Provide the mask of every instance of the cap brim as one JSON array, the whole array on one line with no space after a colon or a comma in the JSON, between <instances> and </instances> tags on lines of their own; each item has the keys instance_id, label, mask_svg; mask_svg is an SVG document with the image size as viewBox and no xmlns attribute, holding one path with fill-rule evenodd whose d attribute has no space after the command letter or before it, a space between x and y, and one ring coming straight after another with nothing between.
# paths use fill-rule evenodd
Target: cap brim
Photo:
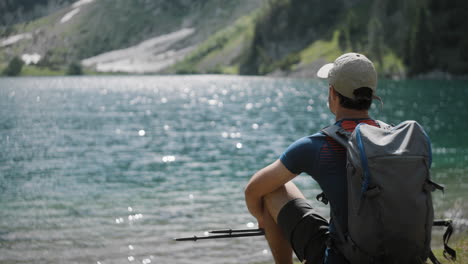
<instances>
[{"instance_id":1,"label":"cap brim","mask_svg":"<svg viewBox=\"0 0 468 264\"><path fill-rule=\"evenodd\" d=\"M317 76L320 78L328 78L329 72L333 67L334 65L334 63L328 63L321 67L317 73Z\"/></svg>"}]
</instances>

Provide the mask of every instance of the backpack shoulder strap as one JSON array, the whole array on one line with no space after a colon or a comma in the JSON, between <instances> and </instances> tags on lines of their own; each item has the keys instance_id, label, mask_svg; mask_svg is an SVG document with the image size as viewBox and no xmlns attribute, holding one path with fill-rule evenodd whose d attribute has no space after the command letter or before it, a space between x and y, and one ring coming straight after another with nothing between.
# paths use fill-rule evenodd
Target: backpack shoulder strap
<instances>
[{"instance_id":1,"label":"backpack shoulder strap","mask_svg":"<svg viewBox=\"0 0 468 264\"><path fill-rule=\"evenodd\" d=\"M345 130L341 127L337 125L331 125L327 127L326 127L321 130L325 135L329 136L343 146L346 147L348 146L348 141L351 135L351 133Z\"/></svg>"},{"instance_id":2,"label":"backpack shoulder strap","mask_svg":"<svg viewBox=\"0 0 468 264\"><path fill-rule=\"evenodd\" d=\"M456 261L456 251L447 245L453 232L453 228L452 221L453 220L447 219L443 220L434 220L433 222L433 226L443 226L447 227L447 228L443 236L443 241L444 247L443 256L447 259L451 261Z\"/></svg>"}]
</instances>

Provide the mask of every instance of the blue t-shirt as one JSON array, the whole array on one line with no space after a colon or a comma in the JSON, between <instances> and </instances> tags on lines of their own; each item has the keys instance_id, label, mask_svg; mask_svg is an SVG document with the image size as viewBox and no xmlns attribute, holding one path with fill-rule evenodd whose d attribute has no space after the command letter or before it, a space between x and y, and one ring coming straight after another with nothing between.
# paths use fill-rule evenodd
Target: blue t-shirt
<instances>
[{"instance_id":1,"label":"blue t-shirt","mask_svg":"<svg viewBox=\"0 0 468 264\"><path fill-rule=\"evenodd\" d=\"M319 185L329 201L331 209L335 218L330 225L330 232L335 233L335 223L339 224L343 229L343 233L347 231L347 208L346 165L346 149L331 138L327 136L322 132L315 133L317 134L302 138L291 144L281 156L280 159L287 169L293 173L298 174L305 172L311 176ZM344 119L335 123L351 133L359 123L366 123L371 125L378 126L377 122L371 119Z\"/></svg>"}]
</instances>

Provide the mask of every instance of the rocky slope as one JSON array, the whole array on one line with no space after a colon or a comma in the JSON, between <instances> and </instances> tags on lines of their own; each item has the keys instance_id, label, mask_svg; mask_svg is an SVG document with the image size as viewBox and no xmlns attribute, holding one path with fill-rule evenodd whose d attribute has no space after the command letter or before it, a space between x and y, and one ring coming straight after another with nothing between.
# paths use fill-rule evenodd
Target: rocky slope
<instances>
[{"instance_id":1,"label":"rocky slope","mask_svg":"<svg viewBox=\"0 0 468 264\"><path fill-rule=\"evenodd\" d=\"M157 72L181 59L195 47L219 30L231 24L237 19L247 13L260 7L263 0L199 0L195 1L181 0L156 0L152 1L140 0L80 0L38 19L12 26L0 26L0 63L4 65L15 56L26 57L31 56L40 57L38 66L58 69L76 61L82 61L84 65L100 71L113 72L131 72L136 73Z\"/></svg>"}]
</instances>

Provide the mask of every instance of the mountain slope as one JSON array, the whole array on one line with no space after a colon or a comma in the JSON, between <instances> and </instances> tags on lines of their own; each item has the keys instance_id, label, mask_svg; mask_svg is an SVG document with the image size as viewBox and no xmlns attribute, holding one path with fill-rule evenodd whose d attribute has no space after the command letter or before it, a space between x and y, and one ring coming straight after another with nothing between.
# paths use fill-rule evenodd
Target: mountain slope
<instances>
[{"instance_id":1,"label":"mountain slope","mask_svg":"<svg viewBox=\"0 0 468 264\"><path fill-rule=\"evenodd\" d=\"M343 52L356 51L366 54L374 61L381 75L396 78L440 72L456 75L465 75L468 71L468 19L468 2L461 0L417 0L413 1L399 0L207 0L152 0L80 0L43 18L9 27L9 33L5 35L5 27L0 27L0 59L0 67L16 56L26 55L27 59L40 57L39 65L52 69L61 69L75 61L82 61L83 65L101 71L118 71L139 73L152 72L167 74L180 73L214 73L311 77L323 63L333 60Z\"/></svg>"},{"instance_id":2,"label":"mountain slope","mask_svg":"<svg viewBox=\"0 0 468 264\"><path fill-rule=\"evenodd\" d=\"M73 2L73 0L2 0L0 3L0 25L8 26L23 22L30 21L47 15ZM2 37L4 32L6 32L6 26L4 31L0 31L0 37Z\"/></svg>"},{"instance_id":3,"label":"mountain slope","mask_svg":"<svg viewBox=\"0 0 468 264\"><path fill-rule=\"evenodd\" d=\"M15 56L21 56L25 54L39 54L41 58L40 65L55 68L60 68L74 61L90 58L109 51L126 49L138 45L147 40L176 32L183 29L193 29L196 34L191 34L171 44L170 49L162 50L158 47L147 50L151 52L167 53L171 50L176 51L181 50L187 52L187 48L195 46L217 31L230 24L249 10L258 8L264 0L241 0L237 1L221 0L199 0L195 1L177 0L156 0L152 1L140 0L81 0L68 7L64 8L45 17L26 23L16 25L9 36L0 39L0 61L7 62Z\"/></svg>"},{"instance_id":4,"label":"mountain slope","mask_svg":"<svg viewBox=\"0 0 468 264\"><path fill-rule=\"evenodd\" d=\"M249 44L243 44L243 52L211 69L200 67L200 61L210 61L209 57L231 45L232 41L225 42L205 55L202 50L197 50L178 66L191 70L187 72L214 72L218 69L225 73L230 72L222 69L236 69L235 73L258 75L297 76L308 77L314 76L319 66L328 61L332 61L341 53L352 51L364 53L374 61L381 75L397 78L419 75L434 72L443 72L455 75L465 75L468 71L468 37L465 33L468 29L468 22L464 18L468 16L468 2L461 0L448 1L438 0L420 0L416 1L396 0L329 0L325 1L315 0L272 0L260 11L256 13L253 24L245 29L244 35L248 37ZM202 45L216 42L213 37Z\"/></svg>"}]
</instances>

